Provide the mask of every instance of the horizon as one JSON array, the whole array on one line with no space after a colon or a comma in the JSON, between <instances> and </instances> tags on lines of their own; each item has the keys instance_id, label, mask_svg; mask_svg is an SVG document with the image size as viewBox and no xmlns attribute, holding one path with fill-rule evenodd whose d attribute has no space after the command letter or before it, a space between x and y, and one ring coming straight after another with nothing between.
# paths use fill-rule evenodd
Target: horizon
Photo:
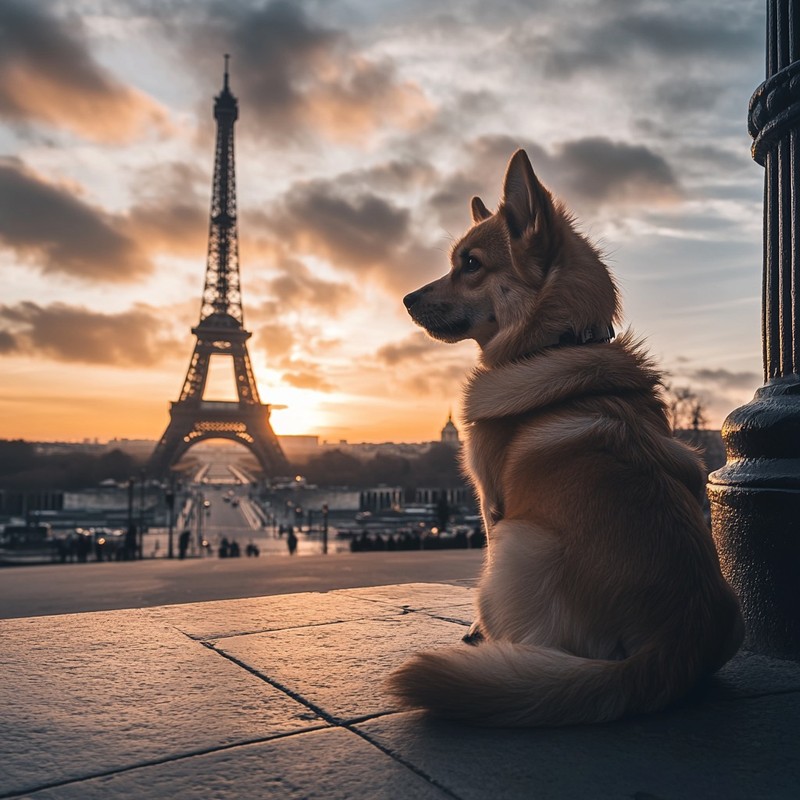
<instances>
[{"instance_id":1,"label":"horizon","mask_svg":"<svg viewBox=\"0 0 800 800\"><path fill-rule=\"evenodd\" d=\"M763 76L763 10L748 3L643 0L623 8L593 0L526 7L510 0L490 8L465 2L456 14L434 4L330 3L241 2L232 7L178 0L162 10L130 0L37 4L11 0L0 7L0 26L13 44L0 58L0 258L7 288L0 309L0 438L36 441L159 439L192 353L204 278L214 141L213 100L222 87L223 53L230 53L230 88L239 100L236 164L244 327L254 335L248 345L262 401L274 407L270 422L277 435L311 435L327 441L416 443L439 431L450 410L459 419L461 383L476 361L476 345L435 343L412 324L402 304L402 295L447 271L449 246L469 225L469 200L475 193L495 208L506 162L516 147L525 147L543 181L577 213L582 228L604 251L622 292L624 328L632 326L676 386L692 386L705 401L712 430L762 384L760 331L762 169L750 161L746 119L749 95ZM211 374L207 399L228 399L233 375Z\"/></svg>"}]
</instances>

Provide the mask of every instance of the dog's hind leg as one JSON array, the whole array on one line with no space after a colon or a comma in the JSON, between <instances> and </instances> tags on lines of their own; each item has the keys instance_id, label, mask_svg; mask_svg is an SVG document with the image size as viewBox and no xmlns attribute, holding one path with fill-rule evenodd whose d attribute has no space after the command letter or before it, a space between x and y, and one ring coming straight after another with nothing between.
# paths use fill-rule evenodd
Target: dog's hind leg
<instances>
[{"instance_id":1,"label":"dog's hind leg","mask_svg":"<svg viewBox=\"0 0 800 800\"><path fill-rule=\"evenodd\" d=\"M563 549L557 536L529 521L504 519L494 526L491 556L488 560L479 585L478 604L479 614L477 625L486 639L558 647L563 639L564 626L568 623L561 583L563 568Z\"/></svg>"}]
</instances>

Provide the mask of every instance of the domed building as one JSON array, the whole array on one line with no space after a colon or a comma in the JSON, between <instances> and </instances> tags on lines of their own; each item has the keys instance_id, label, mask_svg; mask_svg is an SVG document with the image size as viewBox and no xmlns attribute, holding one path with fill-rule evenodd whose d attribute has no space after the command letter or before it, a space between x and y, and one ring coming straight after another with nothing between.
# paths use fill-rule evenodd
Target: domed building
<instances>
[{"instance_id":1,"label":"domed building","mask_svg":"<svg viewBox=\"0 0 800 800\"><path fill-rule=\"evenodd\" d=\"M460 448L461 444L458 431L452 420L452 412L450 412L446 423L441 431L441 443L446 444L456 449Z\"/></svg>"}]
</instances>

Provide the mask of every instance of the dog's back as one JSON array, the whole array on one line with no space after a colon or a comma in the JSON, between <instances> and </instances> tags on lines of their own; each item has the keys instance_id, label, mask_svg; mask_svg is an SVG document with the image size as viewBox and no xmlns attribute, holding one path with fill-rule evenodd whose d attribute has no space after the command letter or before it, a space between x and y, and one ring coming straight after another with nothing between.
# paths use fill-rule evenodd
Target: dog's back
<instances>
[{"instance_id":1,"label":"dog's back","mask_svg":"<svg viewBox=\"0 0 800 800\"><path fill-rule=\"evenodd\" d=\"M478 612L473 639L479 645L418 654L390 676L390 688L406 705L426 707L448 716L501 725L550 725L600 721L661 708L687 692L701 677L716 670L738 649L743 631L738 602L720 573L717 555L699 505L705 475L696 454L672 438L657 391L659 376L628 336L609 342L616 304L610 279L601 261L538 182L524 154L517 153L509 166L503 203L494 216L473 200L476 225L454 249L454 271L405 300L413 317L447 342L473 334L482 349L482 364L471 377L465 393L466 466L478 492L488 536L487 560L479 589Z\"/></svg>"}]
</instances>

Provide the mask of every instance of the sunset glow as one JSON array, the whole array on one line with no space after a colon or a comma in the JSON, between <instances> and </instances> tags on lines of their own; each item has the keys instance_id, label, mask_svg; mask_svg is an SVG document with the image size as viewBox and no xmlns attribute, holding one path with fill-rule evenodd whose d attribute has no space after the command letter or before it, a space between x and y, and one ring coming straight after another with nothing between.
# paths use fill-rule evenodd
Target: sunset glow
<instances>
[{"instance_id":1,"label":"sunset glow","mask_svg":"<svg viewBox=\"0 0 800 800\"><path fill-rule=\"evenodd\" d=\"M8 1L0 5L0 27L12 45L0 55L0 260L4 286L0 306L0 437L39 440L158 438L168 421L169 402L177 400L193 348L205 267L214 137L213 98L221 89L223 53L231 53L231 88L240 101L235 150L244 325L262 402L275 406L270 421L278 434L314 434L327 441L435 440L451 408L458 417L462 379L475 362L475 344L444 345L427 339L404 313L402 296L448 270L448 248L469 224L469 199L477 193L494 209L508 157L524 146L541 178L577 212L583 230L600 243L621 288L626 323L643 336L675 384L690 385L706 400L711 427L760 386L761 169L751 162L745 122L748 97L763 74L763 15L746 2L544 3L438 3L174 2L162 8L130 0L59 2ZM208 396L230 400L233 388L224 364L209 382Z\"/></svg>"}]
</instances>

